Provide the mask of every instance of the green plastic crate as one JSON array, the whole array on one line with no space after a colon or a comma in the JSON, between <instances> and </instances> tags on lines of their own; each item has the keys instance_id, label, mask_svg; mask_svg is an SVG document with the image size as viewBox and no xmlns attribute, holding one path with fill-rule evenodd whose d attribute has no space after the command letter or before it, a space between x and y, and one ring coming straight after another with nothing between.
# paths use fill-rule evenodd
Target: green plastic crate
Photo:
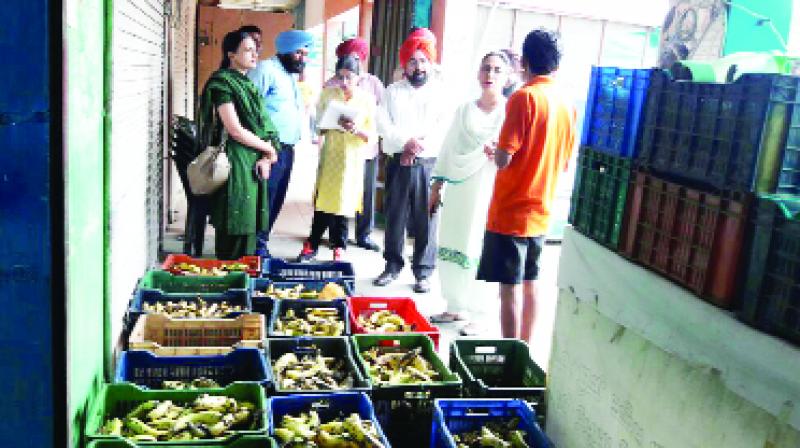
<instances>
[{"instance_id":1,"label":"green plastic crate","mask_svg":"<svg viewBox=\"0 0 800 448\"><path fill-rule=\"evenodd\" d=\"M450 343L450 368L463 380L465 396L472 398L518 398L541 397L546 387L546 374L535 362L530 355L529 345L519 339L485 339L459 338Z\"/></svg>"},{"instance_id":2,"label":"green plastic crate","mask_svg":"<svg viewBox=\"0 0 800 448\"><path fill-rule=\"evenodd\" d=\"M617 250L619 244L632 165L631 159L612 155L598 151L588 146L583 146L580 150L569 215L569 221L576 230L613 250Z\"/></svg>"},{"instance_id":3,"label":"green plastic crate","mask_svg":"<svg viewBox=\"0 0 800 448\"><path fill-rule=\"evenodd\" d=\"M797 98L800 91L800 77L772 74L746 74L731 83L673 81L665 71L655 71L652 76L643 113L643 123L638 144L637 166L651 170L658 174L702 189L711 188L718 191L749 191L759 193L800 194L800 116Z\"/></svg>"},{"instance_id":4,"label":"green plastic crate","mask_svg":"<svg viewBox=\"0 0 800 448\"><path fill-rule=\"evenodd\" d=\"M754 228L747 261L747 266L739 318L743 321L753 325L760 329L780 336L800 346L800 197L763 196L758 199L754 221Z\"/></svg>"},{"instance_id":5,"label":"green plastic crate","mask_svg":"<svg viewBox=\"0 0 800 448\"><path fill-rule=\"evenodd\" d=\"M244 435L237 438L233 441L225 444L203 445L204 447L213 448L278 448L279 446L274 439L265 435ZM96 440L88 443L87 448L134 448L140 446L133 442L126 440Z\"/></svg>"},{"instance_id":6,"label":"green plastic crate","mask_svg":"<svg viewBox=\"0 0 800 448\"><path fill-rule=\"evenodd\" d=\"M529 346L523 341L516 339L488 339L460 338L451 342L449 350L450 355L449 364L454 373L460 376L463 382L464 396L470 398L510 398L521 399L532 403L539 417L544 417L545 410L546 374L531 357Z\"/></svg>"},{"instance_id":7,"label":"green plastic crate","mask_svg":"<svg viewBox=\"0 0 800 448\"><path fill-rule=\"evenodd\" d=\"M396 335L356 335L352 337L357 361L365 376L371 380L366 363L360 353L377 345L396 346L407 348L422 347L422 355L432 363L433 367L442 377L441 381L424 384L404 385L378 385L372 382L372 395L377 417L392 445L398 447L417 447L428 446L432 424L432 416L433 400L437 398L458 398L461 394L461 380L448 368L435 351L431 337L421 334L400 334Z\"/></svg>"},{"instance_id":8,"label":"green plastic crate","mask_svg":"<svg viewBox=\"0 0 800 448\"><path fill-rule=\"evenodd\" d=\"M171 400L177 403L187 403L204 394L229 396L236 399L253 403L256 408L255 418L251 428L234 432L226 437L207 440L171 442L137 442L137 446L200 446L204 447L225 446L240 436L245 435L263 436L267 434L266 397L263 389L259 383L236 383L220 389L188 390L146 390L129 383L104 385L88 413L85 433L88 441L102 440L113 441L125 441L123 437L103 435L99 432L105 422L110 418L118 417L122 418L136 406L141 403L150 400Z\"/></svg>"},{"instance_id":9,"label":"green plastic crate","mask_svg":"<svg viewBox=\"0 0 800 448\"><path fill-rule=\"evenodd\" d=\"M356 358L362 372L371 382L372 378L361 353L375 346L410 348L422 347L422 355L432 363L433 367L442 377L441 381L422 384L400 385L380 385L372 383L373 395L391 398L401 398L405 397L412 398L418 393L441 388L446 389L454 389L460 392L461 380L448 368L435 351L432 340L429 336L421 334L399 334L397 335L356 335L352 337Z\"/></svg>"},{"instance_id":10,"label":"green plastic crate","mask_svg":"<svg viewBox=\"0 0 800 448\"><path fill-rule=\"evenodd\" d=\"M315 337L306 336L293 338L269 338L266 343L267 363L267 368L273 379L270 391L270 396L331 393L348 391L369 393L371 385L353 356L351 344L347 337L333 337L329 336ZM318 349L322 356L346 361L345 362L347 370L353 374L354 382L353 387L341 390L325 389L307 390L283 388L278 380L277 373L273 368L274 364L279 358L287 353L295 353L298 357L308 354L315 354Z\"/></svg>"},{"instance_id":11,"label":"green plastic crate","mask_svg":"<svg viewBox=\"0 0 800 448\"><path fill-rule=\"evenodd\" d=\"M191 276L175 275L169 272L158 270L152 270L145 273L139 283L139 288L157 290L163 292L167 297L171 294L185 294L189 293L198 295L223 293L230 290L249 290L249 277L247 273L241 272L235 272L221 277L209 276Z\"/></svg>"}]
</instances>

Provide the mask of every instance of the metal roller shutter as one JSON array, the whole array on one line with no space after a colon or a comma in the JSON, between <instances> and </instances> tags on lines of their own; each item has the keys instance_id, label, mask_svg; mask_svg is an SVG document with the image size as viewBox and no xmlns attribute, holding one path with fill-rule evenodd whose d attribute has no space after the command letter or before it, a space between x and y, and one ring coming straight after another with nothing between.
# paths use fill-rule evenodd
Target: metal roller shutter
<instances>
[{"instance_id":1,"label":"metal roller shutter","mask_svg":"<svg viewBox=\"0 0 800 448\"><path fill-rule=\"evenodd\" d=\"M111 45L111 79L110 106L111 122L110 153L110 217L111 235L110 239L112 322L120 322L131 289L145 268L157 261L161 238L163 175L166 68L166 2L162 0L118 0L113 2ZM119 328L112 328L112 334L119 334Z\"/></svg>"},{"instance_id":2,"label":"metal roller shutter","mask_svg":"<svg viewBox=\"0 0 800 448\"><path fill-rule=\"evenodd\" d=\"M194 119L195 63L195 42L197 7L196 0L173 0L173 6L174 14L171 18L171 44L172 52L171 59L172 114L186 117L190 119Z\"/></svg>"}]
</instances>

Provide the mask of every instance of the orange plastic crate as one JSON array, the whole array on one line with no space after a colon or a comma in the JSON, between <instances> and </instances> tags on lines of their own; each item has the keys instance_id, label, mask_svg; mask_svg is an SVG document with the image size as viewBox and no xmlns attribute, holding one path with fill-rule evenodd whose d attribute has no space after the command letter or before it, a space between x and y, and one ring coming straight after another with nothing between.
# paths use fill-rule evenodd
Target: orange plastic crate
<instances>
[{"instance_id":1,"label":"orange plastic crate","mask_svg":"<svg viewBox=\"0 0 800 448\"><path fill-rule=\"evenodd\" d=\"M624 234L620 246L620 252L627 257L662 274L687 288L711 303L724 308L732 308L738 290L746 227L752 194L732 192L720 196L663 180L643 172L636 172L633 177L628 195L628 203Z\"/></svg>"}]
</instances>

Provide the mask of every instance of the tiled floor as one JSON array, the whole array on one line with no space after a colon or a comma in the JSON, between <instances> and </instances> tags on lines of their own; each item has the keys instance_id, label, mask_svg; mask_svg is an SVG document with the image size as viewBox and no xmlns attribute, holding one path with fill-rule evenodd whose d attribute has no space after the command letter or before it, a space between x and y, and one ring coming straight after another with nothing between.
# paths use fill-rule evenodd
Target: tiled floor
<instances>
[{"instance_id":1,"label":"tiled floor","mask_svg":"<svg viewBox=\"0 0 800 448\"><path fill-rule=\"evenodd\" d=\"M311 200L317 161L317 150L315 146L303 145L296 149L294 170L285 205L276 223L269 250L274 257L293 258L298 254L310 228L312 213ZM346 259L353 263L357 278L356 293L362 296L393 297L398 296L414 298L420 311L427 316L444 310L445 304L440 292L441 286L436 272L431 280L432 291L427 294L415 294L411 288L415 279L409 269L405 269L397 280L387 287L375 287L371 281L382 272L384 265L382 254L352 247L347 250ZM535 361L546 370L550 353L557 290L555 285L560 245L547 245L543 254L538 313L532 344L532 351ZM481 282L475 292L475 299L487 302L486 313L482 316L481 323L485 328L487 337L500 337L498 286ZM183 232L184 210L177 210L175 224L169 228L165 244L167 252L180 252L183 243L179 240ZM439 324L442 331L441 353L446 360L449 341L458 336L458 324ZM204 256L213 256L213 229L209 226L205 241ZM331 259L332 253L329 249L321 247L318 258L323 260ZM383 240L382 229L376 229L372 238L381 245ZM411 254L411 247L407 246L407 254Z\"/></svg>"}]
</instances>

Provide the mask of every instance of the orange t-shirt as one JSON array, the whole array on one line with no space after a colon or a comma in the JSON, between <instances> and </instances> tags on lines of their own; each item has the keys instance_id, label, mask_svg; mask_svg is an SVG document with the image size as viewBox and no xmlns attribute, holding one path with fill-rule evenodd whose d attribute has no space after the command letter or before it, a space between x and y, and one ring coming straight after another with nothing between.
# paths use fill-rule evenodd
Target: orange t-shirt
<instances>
[{"instance_id":1,"label":"orange t-shirt","mask_svg":"<svg viewBox=\"0 0 800 448\"><path fill-rule=\"evenodd\" d=\"M488 213L487 230L502 234L523 237L539 236L547 232L552 204L559 174L567 169L575 138L575 112L549 76L538 76L512 95L506 104L506 117L501 130L497 150L504 150L513 156L509 165L497 173L493 195Z\"/></svg>"}]
</instances>

